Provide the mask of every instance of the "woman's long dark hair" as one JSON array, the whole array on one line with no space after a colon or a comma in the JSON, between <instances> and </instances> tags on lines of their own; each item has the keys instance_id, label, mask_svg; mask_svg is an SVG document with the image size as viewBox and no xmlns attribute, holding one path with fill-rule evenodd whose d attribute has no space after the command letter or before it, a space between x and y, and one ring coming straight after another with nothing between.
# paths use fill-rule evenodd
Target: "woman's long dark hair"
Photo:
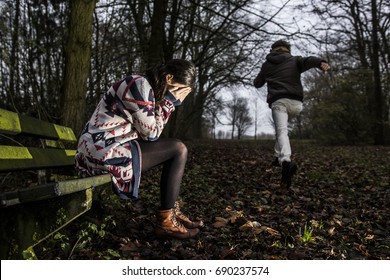
<instances>
[{"instance_id":1,"label":"woman's long dark hair","mask_svg":"<svg viewBox=\"0 0 390 280\"><path fill-rule=\"evenodd\" d=\"M164 64L159 64L149 68L145 71L145 75L147 79L151 85L153 90L155 94L155 98L156 102L161 101L165 96L166 92L165 88L166 84L166 75L171 74L173 75L173 82L178 83L194 88L195 82L195 67L193 63L189 61L182 59L173 59Z\"/></svg>"}]
</instances>

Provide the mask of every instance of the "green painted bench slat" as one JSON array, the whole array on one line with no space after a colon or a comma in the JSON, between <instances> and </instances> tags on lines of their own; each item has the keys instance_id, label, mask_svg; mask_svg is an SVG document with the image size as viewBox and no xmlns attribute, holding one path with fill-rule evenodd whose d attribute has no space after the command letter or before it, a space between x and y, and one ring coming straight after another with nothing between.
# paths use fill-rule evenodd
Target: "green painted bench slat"
<instances>
[{"instance_id":1,"label":"green painted bench slat","mask_svg":"<svg viewBox=\"0 0 390 280\"><path fill-rule=\"evenodd\" d=\"M107 186L111 185L111 177L108 173L103 175L98 175L93 177L89 177L78 179L64 181L58 182L56 184L56 193L59 195L63 195L75 192L84 190L88 187L96 187L105 185Z\"/></svg>"},{"instance_id":2,"label":"green painted bench slat","mask_svg":"<svg viewBox=\"0 0 390 280\"><path fill-rule=\"evenodd\" d=\"M78 179L73 179L65 181L55 182L33 187L24 188L17 191L13 191L0 194L0 207L4 207L24 203L38 201L57 197L86 190L87 189L106 185L108 187L111 183L111 178L109 174L99 175L100 176L89 177Z\"/></svg>"},{"instance_id":3,"label":"green painted bench slat","mask_svg":"<svg viewBox=\"0 0 390 280\"><path fill-rule=\"evenodd\" d=\"M75 150L49 149L38 148L30 147L26 147L8 146L0 145L0 172L35 169L55 168L65 166L71 166L75 164Z\"/></svg>"},{"instance_id":4,"label":"green painted bench slat","mask_svg":"<svg viewBox=\"0 0 390 280\"><path fill-rule=\"evenodd\" d=\"M0 133L15 134L23 134L50 139L68 141L74 142L78 140L77 139L72 129L67 127L54 124L31 117L5 110L0 108Z\"/></svg>"}]
</instances>

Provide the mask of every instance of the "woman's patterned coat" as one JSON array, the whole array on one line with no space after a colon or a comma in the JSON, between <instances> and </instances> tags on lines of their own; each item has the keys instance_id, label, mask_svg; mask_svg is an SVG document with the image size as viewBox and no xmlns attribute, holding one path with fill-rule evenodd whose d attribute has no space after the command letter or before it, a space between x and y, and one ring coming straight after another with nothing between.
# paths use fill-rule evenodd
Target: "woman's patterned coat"
<instances>
[{"instance_id":1,"label":"woman's patterned coat","mask_svg":"<svg viewBox=\"0 0 390 280\"><path fill-rule=\"evenodd\" d=\"M120 196L125 199L138 197L138 190L141 174L141 152L136 139L140 138L147 141L153 141L158 139L171 114L179 103L170 92L160 103L156 104L153 90L145 77L137 75L132 75L114 84L102 98L89 121L86 125L79 140L76 156L76 166L81 173L91 176L110 172L112 179L114 191Z\"/></svg>"}]
</instances>

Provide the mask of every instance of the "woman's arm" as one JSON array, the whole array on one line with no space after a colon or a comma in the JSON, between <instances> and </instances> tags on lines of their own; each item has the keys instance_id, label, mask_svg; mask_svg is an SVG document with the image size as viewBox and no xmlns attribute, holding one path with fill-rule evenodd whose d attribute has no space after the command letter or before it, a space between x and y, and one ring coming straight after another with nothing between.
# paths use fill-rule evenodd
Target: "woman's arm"
<instances>
[{"instance_id":1,"label":"woman's arm","mask_svg":"<svg viewBox=\"0 0 390 280\"><path fill-rule=\"evenodd\" d=\"M124 98L127 103L126 107L129 107L131 114L132 114L133 124L141 138L148 141L154 141L158 139L168 121L171 114L175 109L178 100L172 95L168 95L158 103L155 103L154 93L148 81L143 77L136 77L129 89Z\"/></svg>"}]
</instances>

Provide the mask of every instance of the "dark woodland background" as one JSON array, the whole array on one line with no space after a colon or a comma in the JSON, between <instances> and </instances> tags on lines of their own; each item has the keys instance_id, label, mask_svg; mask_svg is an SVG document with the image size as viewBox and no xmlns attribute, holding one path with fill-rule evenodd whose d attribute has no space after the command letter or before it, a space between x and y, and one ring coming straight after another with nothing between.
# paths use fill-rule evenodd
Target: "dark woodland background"
<instances>
[{"instance_id":1,"label":"dark woodland background","mask_svg":"<svg viewBox=\"0 0 390 280\"><path fill-rule=\"evenodd\" d=\"M299 138L320 140L329 143L354 144L358 143L377 144L389 143L390 31L389 1L366 0L336 1L307 1L295 6L286 0L284 5L275 6L272 1L232 0L213 1L191 0L63 1L59 0L45 1L1 0L0 5L0 107L70 126L79 133L101 96L112 83L128 74L140 72L154 64L174 58L190 59L197 65L197 88L172 118L165 132L166 136L193 139L218 137L217 125L223 118L229 132L225 138L242 138L249 126L273 122L267 117L259 117L263 112L249 110L258 102L253 99L265 100L265 91L254 91L249 98L241 98L238 91L253 91L252 82L274 40L282 38L291 41L293 54L323 56L332 66L329 76L313 70L305 76L305 110L293 127L292 135ZM233 102L223 102L222 90L233 91Z\"/></svg>"},{"instance_id":2,"label":"dark woodland background","mask_svg":"<svg viewBox=\"0 0 390 280\"><path fill-rule=\"evenodd\" d=\"M115 0L111 1L79 0L64 1L60 0L0 0L0 107L71 127L78 135L101 97L112 83L128 74L141 72L149 66L175 58L184 58L194 62L197 69L197 88L174 113L162 137L176 137L186 141L189 149L189 158L181 195L187 213L205 220L206 226L198 239L183 241L173 240L167 241L155 240L149 218L157 205L159 172L143 175L141 200L125 204L110 193L102 195L101 204L88 214L40 245L38 256L48 259L341 259L390 259L389 223L390 125L389 116L390 74L390 0L367 0L329 1L306 0L297 5L287 0L277 6L271 1L233 0ZM303 114L291 124L291 134L294 157L300 167L291 190L279 189L280 169L270 167L273 141L259 130L249 136L248 128L266 123L273 127L268 111L258 111L257 102L265 100L266 90L253 90L252 82L272 44L277 38L291 41L293 54L322 56L330 62L331 69L327 75L313 69L304 75L305 100ZM233 92L228 103L222 92ZM241 96L242 91L248 92L247 98Z\"/></svg>"}]
</instances>

